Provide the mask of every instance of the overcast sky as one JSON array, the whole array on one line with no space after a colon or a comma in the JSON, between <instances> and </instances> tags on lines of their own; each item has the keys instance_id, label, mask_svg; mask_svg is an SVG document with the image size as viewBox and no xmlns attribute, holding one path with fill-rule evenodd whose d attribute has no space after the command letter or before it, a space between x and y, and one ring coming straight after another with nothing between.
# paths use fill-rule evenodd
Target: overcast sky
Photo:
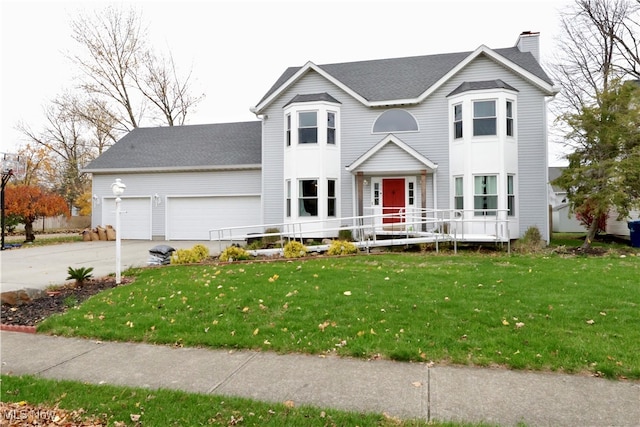
<instances>
[{"instance_id":1,"label":"overcast sky","mask_svg":"<svg viewBox=\"0 0 640 427\"><path fill-rule=\"evenodd\" d=\"M255 120L249 108L255 105L288 66L300 66L309 61L320 64L473 50L483 44L491 48L512 47L522 31L539 31L543 65L549 62L558 36L558 11L573 2L556 0L464 1L455 0L389 1L314 1L300 0L288 2L258 1L252 2L238 0L230 2L211 1L136 1L115 3L124 6L133 5L148 25L148 39L156 50L172 53L182 71L192 70L192 91L206 95L188 124L216 123ZM11 151L25 140L14 128L20 120L38 131L43 125L43 106L66 89L73 88L77 74L64 53L78 51L71 37L69 22L83 12L102 9L110 3L94 1L62 2L52 1L2 0L0 4L1 24L1 106L0 117L2 129L0 151ZM553 154L549 162L557 163Z\"/></svg>"}]
</instances>

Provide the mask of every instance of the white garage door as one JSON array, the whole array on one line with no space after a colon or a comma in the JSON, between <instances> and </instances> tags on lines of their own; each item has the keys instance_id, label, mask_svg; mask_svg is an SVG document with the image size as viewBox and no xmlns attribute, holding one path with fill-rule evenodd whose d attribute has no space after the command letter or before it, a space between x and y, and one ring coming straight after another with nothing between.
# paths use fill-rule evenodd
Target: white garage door
<instances>
[{"instance_id":1,"label":"white garage door","mask_svg":"<svg viewBox=\"0 0 640 427\"><path fill-rule=\"evenodd\" d=\"M260 196L225 196L223 197L171 197L167 199L167 240L209 240L209 230L227 227L258 225L261 219L260 210Z\"/></svg>"},{"instance_id":2,"label":"white garage door","mask_svg":"<svg viewBox=\"0 0 640 427\"><path fill-rule=\"evenodd\" d=\"M121 202L121 239L151 240L151 197L134 197L130 198L124 197ZM103 204L102 213L103 225L112 225L115 229L115 198L106 198Z\"/></svg>"}]
</instances>

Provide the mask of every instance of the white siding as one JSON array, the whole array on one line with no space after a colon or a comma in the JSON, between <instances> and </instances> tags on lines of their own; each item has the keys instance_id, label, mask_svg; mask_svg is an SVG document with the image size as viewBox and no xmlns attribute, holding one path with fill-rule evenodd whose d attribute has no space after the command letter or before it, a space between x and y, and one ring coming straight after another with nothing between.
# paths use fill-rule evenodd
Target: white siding
<instances>
[{"instance_id":1,"label":"white siding","mask_svg":"<svg viewBox=\"0 0 640 427\"><path fill-rule=\"evenodd\" d=\"M516 121L518 141L517 153L518 163L516 197L520 223L520 235L530 226L537 226L546 239L549 234L548 225L547 188L546 103L542 92L504 67L484 57L479 57L433 93L420 105L403 107L417 118L420 132L397 135L405 142L437 165L437 208L449 208L452 198L450 194L449 145L449 135L450 127L447 95L465 81L476 81L500 79L518 89L518 100ZM354 185L352 175L344 169L382 139L384 135L371 133L373 123L384 108L367 108L311 70L310 72L286 90L265 112L268 116L263 128L263 181L264 213L266 222L281 223L284 217L283 180L284 122L283 106L297 94L327 92L341 103L341 120L338 128L341 133L341 216L354 216ZM427 206L435 206L430 177Z\"/></svg>"},{"instance_id":2,"label":"white siding","mask_svg":"<svg viewBox=\"0 0 640 427\"><path fill-rule=\"evenodd\" d=\"M203 195L212 196L235 195L253 195L260 194L261 186L261 173L259 169L253 170L203 171L175 172L99 174L93 174L93 193L101 200L105 197L113 197L111 191L111 184L119 177L126 186L124 197L143 196L151 199L151 221L153 238L164 239L166 234L166 196L180 196ZM92 227L103 224L102 215L102 210L94 204L92 219ZM156 194L158 198L154 198Z\"/></svg>"}]
</instances>

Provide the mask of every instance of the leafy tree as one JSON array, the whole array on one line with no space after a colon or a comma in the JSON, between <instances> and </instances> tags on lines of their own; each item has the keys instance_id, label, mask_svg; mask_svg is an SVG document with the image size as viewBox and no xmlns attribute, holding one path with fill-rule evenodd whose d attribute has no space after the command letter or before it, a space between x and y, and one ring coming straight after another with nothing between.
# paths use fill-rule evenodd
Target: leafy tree
<instances>
[{"instance_id":1,"label":"leafy tree","mask_svg":"<svg viewBox=\"0 0 640 427\"><path fill-rule=\"evenodd\" d=\"M568 155L569 165L553 183L567 189L567 195L575 211L589 227L583 248L589 248L599 229L604 228L603 223L612 207L617 210L619 220L629 216L629 210L640 206L640 86L634 83L619 84L611 83L607 91L598 94L598 103L590 107L586 106L578 113L564 115L562 118L571 130L566 136L576 142L576 149Z\"/></svg>"},{"instance_id":2,"label":"leafy tree","mask_svg":"<svg viewBox=\"0 0 640 427\"><path fill-rule=\"evenodd\" d=\"M25 226L25 241L32 242L36 239L33 230L33 224L38 218L50 216L64 215L69 216L69 209L64 198L57 194L44 191L40 187L31 185L13 185L5 187L5 207L7 216L14 216L20 220Z\"/></svg>"},{"instance_id":3,"label":"leafy tree","mask_svg":"<svg viewBox=\"0 0 640 427\"><path fill-rule=\"evenodd\" d=\"M92 211L92 194L90 190L88 190L79 195L74 202L74 205L79 209L78 214L82 216L86 216L91 215Z\"/></svg>"},{"instance_id":4,"label":"leafy tree","mask_svg":"<svg viewBox=\"0 0 640 427\"><path fill-rule=\"evenodd\" d=\"M612 208L616 208L620 219L628 215L629 210L638 203L639 168L638 133L639 101L637 84L623 82L638 78L639 20L640 2L625 0L576 0L573 7L561 15L563 34L560 40L560 53L553 66L554 79L562 89L555 106L558 123L564 133L564 142L571 153L567 155L568 166L554 183L566 189L572 211L591 219L583 248L589 248L599 226L599 219L606 217Z\"/></svg>"}]
</instances>

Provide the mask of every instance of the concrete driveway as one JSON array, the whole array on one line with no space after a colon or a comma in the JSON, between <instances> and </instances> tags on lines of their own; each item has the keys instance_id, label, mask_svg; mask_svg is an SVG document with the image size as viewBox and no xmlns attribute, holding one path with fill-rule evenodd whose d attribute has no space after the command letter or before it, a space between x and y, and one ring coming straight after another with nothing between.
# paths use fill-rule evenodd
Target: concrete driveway
<instances>
[{"instance_id":1,"label":"concrete driveway","mask_svg":"<svg viewBox=\"0 0 640 427\"><path fill-rule=\"evenodd\" d=\"M8 249L0 252L0 291L3 292L29 288L44 289L48 286L66 284L67 268L94 267L93 274L96 278L115 273L116 265L115 241L90 241L69 243L32 247L24 246L17 249ZM121 267L123 272L130 267L141 267L147 265L149 258L149 250L157 245L165 244L177 249L190 248L197 244L203 244L209 248L212 256L219 253L219 242L201 241L174 241L122 240L121 245Z\"/></svg>"}]
</instances>

